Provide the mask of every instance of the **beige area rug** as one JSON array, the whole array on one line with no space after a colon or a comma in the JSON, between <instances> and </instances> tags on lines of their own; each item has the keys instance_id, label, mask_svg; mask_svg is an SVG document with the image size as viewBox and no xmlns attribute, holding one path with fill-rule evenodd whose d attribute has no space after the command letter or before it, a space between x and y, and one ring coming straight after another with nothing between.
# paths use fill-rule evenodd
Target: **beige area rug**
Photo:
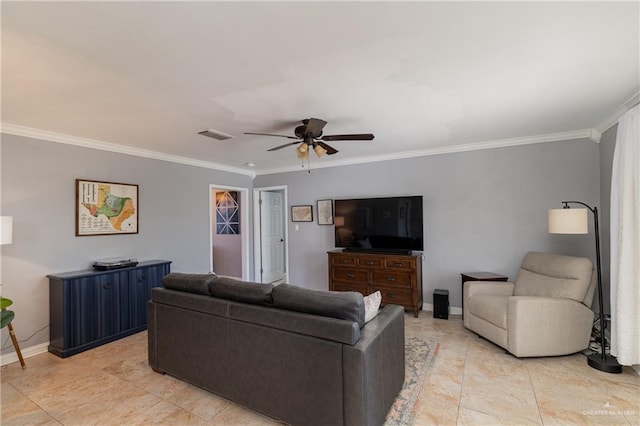
<instances>
[{"instance_id":1,"label":"beige area rug","mask_svg":"<svg viewBox=\"0 0 640 426\"><path fill-rule=\"evenodd\" d=\"M439 344L424 339L420 337L406 337L405 346L405 379L403 387L391 408L387 416L385 423L386 426L404 426L413 425L415 416L414 407L425 379L432 367L439 350Z\"/></svg>"}]
</instances>

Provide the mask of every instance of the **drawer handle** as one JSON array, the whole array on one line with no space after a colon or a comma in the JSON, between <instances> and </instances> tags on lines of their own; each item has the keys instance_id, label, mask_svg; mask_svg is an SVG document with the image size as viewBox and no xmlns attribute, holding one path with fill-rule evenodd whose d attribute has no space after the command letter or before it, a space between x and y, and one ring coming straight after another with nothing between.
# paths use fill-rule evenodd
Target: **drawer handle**
<instances>
[{"instance_id":1,"label":"drawer handle","mask_svg":"<svg viewBox=\"0 0 640 426\"><path fill-rule=\"evenodd\" d=\"M341 258L340 263L344 264L348 263L348 260L346 259L342 259Z\"/></svg>"},{"instance_id":2,"label":"drawer handle","mask_svg":"<svg viewBox=\"0 0 640 426\"><path fill-rule=\"evenodd\" d=\"M107 282L108 283L103 283L102 287L104 288L102 289L109 290L111 287L111 283Z\"/></svg>"},{"instance_id":3,"label":"drawer handle","mask_svg":"<svg viewBox=\"0 0 640 426\"><path fill-rule=\"evenodd\" d=\"M368 261L367 260L366 265L374 265L374 262L372 261Z\"/></svg>"},{"instance_id":4,"label":"drawer handle","mask_svg":"<svg viewBox=\"0 0 640 426\"><path fill-rule=\"evenodd\" d=\"M395 267L399 267L403 266L403 264L398 262L397 263L393 263L394 268Z\"/></svg>"},{"instance_id":5,"label":"drawer handle","mask_svg":"<svg viewBox=\"0 0 640 426\"><path fill-rule=\"evenodd\" d=\"M387 293L386 296L393 299L394 298L397 296L393 293Z\"/></svg>"},{"instance_id":6,"label":"drawer handle","mask_svg":"<svg viewBox=\"0 0 640 426\"><path fill-rule=\"evenodd\" d=\"M347 277L350 278L354 278L354 274L352 273L347 273Z\"/></svg>"},{"instance_id":7,"label":"drawer handle","mask_svg":"<svg viewBox=\"0 0 640 426\"><path fill-rule=\"evenodd\" d=\"M396 278L392 276L388 276L390 277L386 277L387 282L388 281L391 281L392 282L396 280Z\"/></svg>"}]
</instances>

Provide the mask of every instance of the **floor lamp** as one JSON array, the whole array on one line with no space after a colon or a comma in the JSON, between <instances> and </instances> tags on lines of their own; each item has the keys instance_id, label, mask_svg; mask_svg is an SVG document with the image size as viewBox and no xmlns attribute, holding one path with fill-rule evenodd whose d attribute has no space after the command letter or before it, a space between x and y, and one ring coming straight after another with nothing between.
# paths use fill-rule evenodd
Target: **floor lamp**
<instances>
[{"instance_id":1,"label":"floor lamp","mask_svg":"<svg viewBox=\"0 0 640 426\"><path fill-rule=\"evenodd\" d=\"M25 366L25 362L22 356L17 338L11 323L14 317L14 312L6 310L13 302L9 299L0 297L0 304L3 317L9 322L6 322L12 342L21 365L24 370ZM9 216L0 216L0 245L11 244L12 240L13 218ZM5 324L5 321L3 320L2 328Z\"/></svg>"},{"instance_id":2,"label":"floor lamp","mask_svg":"<svg viewBox=\"0 0 640 426\"><path fill-rule=\"evenodd\" d=\"M588 365L598 370L610 373L622 373L622 367L617 361L615 357L606 354L605 347L605 325L603 299L601 273L601 262L598 213L597 207L591 207L584 203L577 201L561 201L565 206L561 209L550 209L548 215L548 232L556 234L588 234L588 216L587 209L593 213L594 217L597 270L597 285L599 305L600 336L601 350L600 354L594 353L588 356ZM570 209L569 203L582 205L587 208Z\"/></svg>"}]
</instances>

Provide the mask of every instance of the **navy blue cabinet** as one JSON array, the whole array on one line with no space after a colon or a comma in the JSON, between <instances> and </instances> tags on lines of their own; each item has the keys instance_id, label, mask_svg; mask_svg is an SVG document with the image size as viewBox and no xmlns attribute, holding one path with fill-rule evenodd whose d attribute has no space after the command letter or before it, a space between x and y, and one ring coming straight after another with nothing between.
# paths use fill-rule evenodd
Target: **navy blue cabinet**
<instances>
[{"instance_id":1,"label":"navy blue cabinet","mask_svg":"<svg viewBox=\"0 0 640 426\"><path fill-rule=\"evenodd\" d=\"M88 270L49 275L50 287L50 343L48 347L49 352L64 357L75 354L146 329L146 304L150 297L152 287L161 287L161 278L170 272L171 261L153 260L139 263L137 266L107 271Z\"/></svg>"}]
</instances>

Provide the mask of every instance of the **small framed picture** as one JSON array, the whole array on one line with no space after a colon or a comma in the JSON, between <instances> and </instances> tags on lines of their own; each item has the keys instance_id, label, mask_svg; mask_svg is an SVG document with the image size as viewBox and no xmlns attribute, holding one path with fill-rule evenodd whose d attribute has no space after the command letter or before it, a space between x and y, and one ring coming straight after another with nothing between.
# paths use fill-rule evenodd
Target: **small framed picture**
<instances>
[{"instance_id":1,"label":"small framed picture","mask_svg":"<svg viewBox=\"0 0 640 426\"><path fill-rule=\"evenodd\" d=\"M291 206L291 218L292 222L312 222L313 220L312 205L300 205L298 206Z\"/></svg>"},{"instance_id":2,"label":"small framed picture","mask_svg":"<svg viewBox=\"0 0 640 426\"><path fill-rule=\"evenodd\" d=\"M333 201L330 199L326 200L317 200L317 205L318 225L334 225L333 212Z\"/></svg>"}]
</instances>

